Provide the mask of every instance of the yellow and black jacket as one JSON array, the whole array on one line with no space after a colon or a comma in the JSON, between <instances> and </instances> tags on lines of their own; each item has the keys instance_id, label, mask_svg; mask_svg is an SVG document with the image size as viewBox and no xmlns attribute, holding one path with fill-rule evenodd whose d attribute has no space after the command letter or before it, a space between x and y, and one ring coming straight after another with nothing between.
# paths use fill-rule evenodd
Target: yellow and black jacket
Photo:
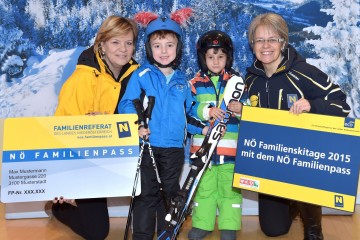
<instances>
[{"instance_id":1,"label":"yellow and black jacket","mask_svg":"<svg viewBox=\"0 0 360 240\"><path fill-rule=\"evenodd\" d=\"M304 58L296 52L296 51L290 44L284 53L284 57L275 74L270 77L266 76L262 63L257 60L247 69L246 84L250 98L251 106L276 109L288 110L294 102L302 98L307 99L311 106L310 112L314 113L337 116L347 116L350 112L350 108L346 101L346 96L342 91L339 86L331 82L330 78L323 72L314 66L308 64Z\"/></svg>"},{"instance_id":2,"label":"yellow and black jacket","mask_svg":"<svg viewBox=\"0 0 360 240\"><path fill-rule=\"evenodd\" d=\"M55 114L56 116L83 115L89 113L96 112L104 114L110 114L117 113L117 106L125 91L126 85L130 78L133 71L139 67L138 63L133 59L123 67L118 79L115 78L106 64L101 58L98 53L94 54L93 47L88 48L80 56L75 70L63 85L58 98L58 105Z\"/></svg>"}]
</instances>

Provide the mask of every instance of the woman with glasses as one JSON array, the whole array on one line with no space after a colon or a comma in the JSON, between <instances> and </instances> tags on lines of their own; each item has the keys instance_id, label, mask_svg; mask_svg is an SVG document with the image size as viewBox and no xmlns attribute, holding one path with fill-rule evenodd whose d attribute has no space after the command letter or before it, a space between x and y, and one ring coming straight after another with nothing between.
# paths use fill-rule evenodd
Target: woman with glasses
<instances>
[{"instance_id":1,"label":"woman with glasses","mask_svg":"<svg viewBox=\"0 0 360 240\"><path fill-rule=\"evenodd\" d=\"M254 63L247 69L246 84L250 96L251 106L275 109L288 110L293 114L297 115L305 112L346 117L350 113L350 108L346 101L346 96L341 90L338 85L333 84L325 73L313 66L307 63L288 42L288 28L284 19L279 15L272 13L267 13L255 17L251 23L248 30L248 40L255 56ZM307 240L323 239L321 223L321 207L306 203L297 202L268 195L263 194L259 194L259 220L262 231L268 236L278 236L288 233L292 220L299 212L304 224L304 239Z\"/></svg>"}]
</instances>

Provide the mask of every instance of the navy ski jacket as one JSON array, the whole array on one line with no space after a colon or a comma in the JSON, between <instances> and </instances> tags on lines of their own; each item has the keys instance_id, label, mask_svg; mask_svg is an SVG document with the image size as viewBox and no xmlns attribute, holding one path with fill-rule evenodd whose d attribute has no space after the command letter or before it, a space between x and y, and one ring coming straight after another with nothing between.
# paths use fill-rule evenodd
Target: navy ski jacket
<instances>
[{"instance_id":1,"label":"navy ski jacket","mask_svg":"<svg viewBox=\"0 0 360 240\"><path fill-rule=\"evenodd\" d=\"M141 93L144 92L146 96L155 96L155 103L149 123L149 128L151 133L149 137L149 141L153 146L166 148L173 147L182 148L186 137L187 131L193 134L201 134L202 128L206 125L202 125L200 121L191 120L187 120L187 115L190 111L194 100L191 94L191 89L185 75L180 70L175 70L174 74L167 85L166 78L159 68L153 65L146 63L138 68L133 74L129 82L125 93L119 105L119 113L136 113L132 100L140 97ZM188 126L187 121L195 125L189 124Z\"/></svg>"},{"instance_id":2,"label":"navy ski jacket","mask_svg":"<svg viewBox=\"0 0 360 240\"><path fill-rule=\"evenodd\" d=\"M347 116L350 112L350 108L346 101L346 96L342 91L339 86L331 82L330 77L314 66L308 64L304 58L296 52L296 50L289 44L287 49L285 49L284 57L277 70L270 78L266 76L262 63L256 59L247 70L246 84L250 98L251 106L276 109L289 110L293 103L301 98L307 99L311 106L310 112L320 114L338 116Z\"/></svg>"}]
</instances>

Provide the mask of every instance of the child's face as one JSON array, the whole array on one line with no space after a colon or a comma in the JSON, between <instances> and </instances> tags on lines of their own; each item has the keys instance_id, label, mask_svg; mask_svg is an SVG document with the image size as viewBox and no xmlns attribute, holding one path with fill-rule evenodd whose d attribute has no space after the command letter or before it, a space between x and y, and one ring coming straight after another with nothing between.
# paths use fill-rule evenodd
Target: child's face
<instances>
[{"instance_id":1,"label":"child's face","mask_svg":"<svg viewBox=\"0 0 360 240\"><path fill-rule=\"evenodd\" d=\"M205 58L206 64L209 70L213 73L218 74L225 68L227 59L227 55L220 49L216 48L211 48L206 51Z\"/></svg>"},{"instance_id":2,"label":"child's face","mask_svg":"<svg viewBox=\"0 0 360 240\"><path fill-rule=\"evenodd\" d=\"M172 62L176 57L176 52L177 48L178 40L175 34L167 34L162 37L158 35L156 35L150 38L150 45L154 60L159 63L163 65L166 65Z\"/></svg>"}]
</instances>

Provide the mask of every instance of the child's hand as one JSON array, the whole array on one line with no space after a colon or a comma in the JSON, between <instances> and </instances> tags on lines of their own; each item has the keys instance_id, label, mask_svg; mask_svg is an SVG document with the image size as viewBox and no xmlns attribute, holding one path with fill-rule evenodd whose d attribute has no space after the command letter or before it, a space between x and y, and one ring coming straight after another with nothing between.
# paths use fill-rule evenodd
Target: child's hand
<instances>
[{"instance_id":1,"label":"child's hand","mask_svg":"<svg viewBox=\"0 0 360 240\"><path fill-rule=\"evenodd\" d=\"M208 131L209 127L210 126L205 126L202 130L202 135L206 135Z\"/></svg>"},{"instance_id":2,"label":"child's hand","mask_svg":"<svg viewBox=\"0 0 360 240\"><path fill-rule=\"evenodd\" d=\"M209 113L210 117L214 118L219 121L223 120L225 116L225 111L221 109L214 107L211 108Z\"/></svg>"},{"instance_id":3,"label":"child's hand","mask_svg":"<svg viewBox=\"0 0 360 240\"><path fill-rule=\"evenodd\" d=\"M205 126L202 130L202 135L206 135L209 129L209 126ZM226 132L226 125L225 127L221 133L221 140L223 138Z\"/></svg>"},{"instance_id":4,"label":"child's hand","mask_svg":"<svg viewBox=\"0 0 360 240\"><path fill-rule=\"evenodd\" d=\"M138 131L139 137L145 140L147 140L150 134L150 130L149 128L145 128L142 126L141 126Z\"/></svg>"},{"instance_id":5,"label":"child's hand","mask_svg":"<svg viewBox=\"0 0 360 240\"><path fill-rule=\"evenodd\" d=\"M222 130L221 134L221 138L219 139L223 139L223 138L226 132L227 128L227 126L224 126L226 127Z\"/></svg>"},{"instance_id":6,"label":"child's hand","mask_svg":"<svg viewBox=\"0 0 360 240\"><path fill-rule=\"evenodd\" d=\"M237 114L241 114L243 105L242 104L241 102L235 101L231 101L228 105L228 109L233 112Z\"/></svg>"}]
</instances>

